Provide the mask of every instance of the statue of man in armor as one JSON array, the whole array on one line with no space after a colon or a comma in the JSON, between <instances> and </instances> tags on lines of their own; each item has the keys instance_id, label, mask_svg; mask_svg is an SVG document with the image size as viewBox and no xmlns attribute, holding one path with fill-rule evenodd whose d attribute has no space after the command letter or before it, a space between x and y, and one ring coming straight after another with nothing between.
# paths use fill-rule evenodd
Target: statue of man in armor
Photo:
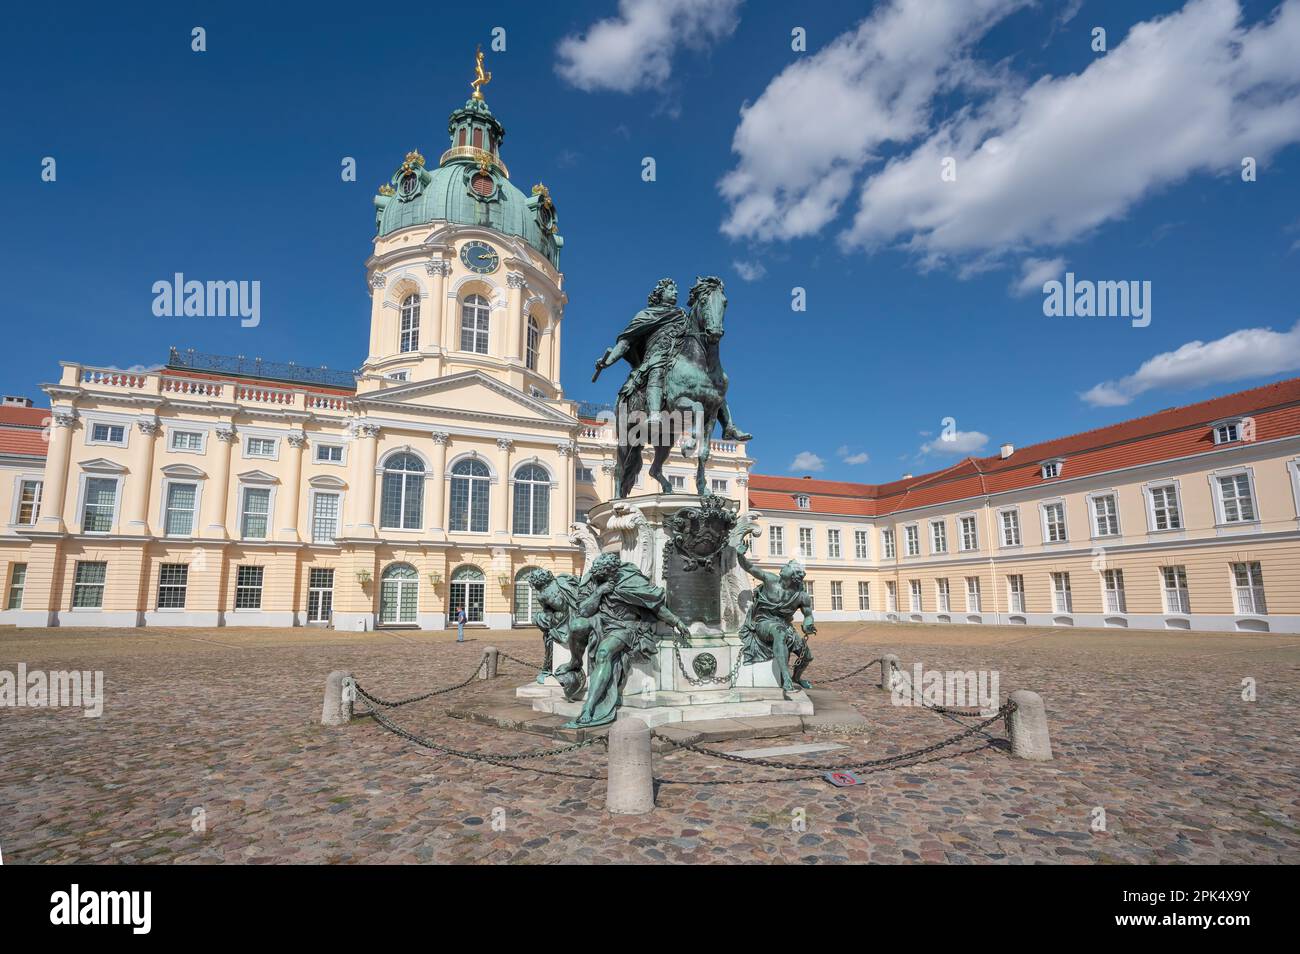
<instances>
[{"instance_id":1,"label":"statue of man in armor","mask_svg":"<svg viewBox=\"0 0 1300 954\"><path fill-rule=\"evenodd\" d=\"M772 660L776 676L784 692L788 693L798 687L811 688L811 683L801 677L813 657L808 638L816 632L810 595L804 588L805 570L795 561L788 562L778 574L768 573L755 566L747 557L748 539L743 539L736 549L737 560L741 567L758 581L740 631L744 661L748 663ZM793 625L795 611L802 611L802 635L796 634ZM796 663L792 673L788 659L793 653Z\"/></svg>"}]
</instances>

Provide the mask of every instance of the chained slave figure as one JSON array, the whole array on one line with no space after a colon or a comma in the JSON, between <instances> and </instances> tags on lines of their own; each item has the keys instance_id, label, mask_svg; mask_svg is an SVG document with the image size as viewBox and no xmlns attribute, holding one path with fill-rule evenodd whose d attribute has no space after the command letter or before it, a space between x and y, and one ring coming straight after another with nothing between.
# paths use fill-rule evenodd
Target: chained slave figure
<instances>
[{"instance_id":1,"label":"chained slave figure","mask_svg":"<svg viewBox=\"0 0 1300 954\"><path fill-rule=\"evenodd\" d=\"M798 687L811 688L811 683L803 679L803 673L813 658L808 638L816 633L811 596L804 588L805 570L793 560L786 564L778 574L768 573L755 566L747 557L749 542L746 537L736 549L737 561L741 567L758 581L740 631L744 661L750 663L771 660L778 683L786 694ZM796 610L802 613L802 635L795 631L793 621ZM789 664L792 654L796 660L793 672Z\"/></svg>"},{"instance_id":2,"label":"chained slave figure","mask_svg":"<svg viewBox=\"0 0 1300 954\"><path fill-rule=\"evenodd\" d=\"M578 612L581 605L594 588L590 583L569 574L554 575L549 570L538 568L528 574L528 583L537 593L542 608L534 614L533 622L542 632L544 647L543 664L536 681L541 684L549 674L556 678L569 702L579 698L587 685L583 666L588 644L595 627L595 620ZM558 667L553 667L554 646L557 642L569 650L570 660Z\"/></svg>"}]
</instances>

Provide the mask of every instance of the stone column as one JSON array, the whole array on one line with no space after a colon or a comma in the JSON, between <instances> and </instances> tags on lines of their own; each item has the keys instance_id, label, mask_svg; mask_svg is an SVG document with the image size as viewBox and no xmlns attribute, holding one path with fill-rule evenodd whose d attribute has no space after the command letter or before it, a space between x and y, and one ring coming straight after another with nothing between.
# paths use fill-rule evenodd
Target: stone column
<instances>
[{"instance_id":1,"label":"stone column","mask_svg":"<svg viewBox=\"0 0 1300 954\"><path fill-rule=\"evenodd\" d=\"M352 719L355 700L355 679L349 671L332 671L327 678L323 702L321 724L330 726L347 725Z\"/></svg>"},{"instance_id":2,"label":"stone column","mask_svg":"<svg viewBox=\"0 0 1300 954\"><path fill-rule=\"evenodd\" d=\"M745 475L737 477L737 494L740 507L739 512L744 515L750 511L748 492L749 477Z\"/></svg>"},{"instance_id":3,"label":"stone column","mask_svg":"<svg viewBox=\"0 0 1300 954\"><path fill-rule=\"evenodd\" d=\"M52 410L48 437L49 444L43 479L42 496L42 508L39 523L44 531L64 532L66 528L64 514L67 492L72 428L76 420L76 413L70 408Z\"/></svg>"},{"instance_id":4,"label":"stone column","mask_svg":"<svg viewBox=\"0 0 1300 954\"><path fill-rule=\"evenodd\" d=\"M557 444L559 458L556 490L554 495L558 500L558 505L553 502L551 518L551 534L567 539L567 529L574 519L574 461L575 445L571 440Z\"/></svg>"},{"instance_id":5,"label":"stone column","mask_svg":"<svg viewBox=\"0 0 1300 954\"><path fill-rule=\"evenodd\" d=\"M552 352L550 368L550 378L557 389L561 387L561 353L562 325L558 312L556 312L550 326L553 329L551 347Z\"/></svg>"},{"instance_id":6,"label":"stone column","mask_svg":"<svg viewBox=\"0 0 1300 954\"><path fill-rule=\"evenodd\" d=\"M498 453L499 490L496 496L492 523L495 536L506 536L510 535L511 461L514 441L506 438L499 438L496 442Z\"/></svg>"},{"instance_id":7,"label":"stone column","mask_svg":"<svg viewBox=\"0 0 1300 954\"><path fill-rule=\"evenodd\" d=\"M228 537L226 522L232 449L238 438L235 428L230 425L220 425L211 432L216 439L208 483L204 490L202 509L203 538L224 539Z\"/></svg>"},{"instance_id":8,"label":"stone column","mask_svg":"<svg viewBox=\"0 0 1300 954\"><path fill-rule=\"evenodd\" d=\"M607 811L616 814L642 814L654 811L654 799L652 741L650 727L636 716L622 716L613 723L608 731Z\"/></svg>"},{"instance_id":9,"label":"stone column","mask_svg":"<svg viewBox=\"0 0 1300 954\"><path fill-rule=\"evenodd\" d=\"M508 291L507 326L507 336L504 342L506 359L512 361L521 361L523 354L521 344L523 329L523 291L526 283L523 275L512 273L507 276Z\"/></svg>"},{"instance_id":10,"label":"stone column","mask_svg":"<svg viewBox=\"0 0 1300 954\"><path fill-rule=\"evenodd\" d=\"M1006 727L1013 757L1031 760L1052 760L1053 756L1044 702L1039 694L1026 690L1016 690L1010 694L1009 699L1017 707L1005 719Z\"/></svg>"},{"instance_id":11,"label":"stone column","mask_svg":"<svg viewBox=\"0 0 1300 954\"><path fill-rule=\"evenodd\" d=\"M445 341L444 321L446 309L446 279L451 269L450 262L441 258L436 258L426 263L426 272L432 279L432 283L429 333L427 339L430 348L445 348Z\"/></svg>"},{"instance_id":12,"label":"stone column","mask_svg":"<svg viewBox=\"0 0 1300 954\"><path fill-rule=\"evenodd\" d=\"M275 522L277 532L275 538L284 541L297 542L300 538L298 526L302 464L303 452L307 442L304 431L294 431L287 434L286 441L288 447L284 480L277 496Z\"/></svg>"},{"instance_id":13,"label":"stone column","mask_svg":"<svg viewBox=\"0 0 1300 954\"><path fill-rule=\"evenodd\" d=\"M447 481L446 468L447 446L450 434L436 431L431 434L433 442L432 481L429 504L430 510L427 519L430 530L445 533L446 511L446 495Z\"/></svg>"},{"instance_id":14,"label":"stone column","mask_svg":"<svg viewBox=\"0 0 1300 954\"><path fill-rule=\"evenodd\" d=\"M160 426L155 419L136 421L138 434L131 446L128 458L128 478L123 502L125 533L146 535L148 531L148 509L151 485L152 469L156 439Z\"/></svg>"},{"instance_id":15,"label":"stone column","mask_svg":"<svg viewBox=\"0 0 1300 954\"><path fill-rule=\"evenodd\" d=\"M377 424L358 423L353 426L357 438L355 449L357 464L356 480L351 499L353 510L354 533L358 536L372 538L376 537L375 514L375 505L377 442L381 429Z\"/></svg>"},{"instance_id":16,"label":"stone column","mask_svg":"<svg viewBox=\"0 0 1300 954\"><path fill-rule=\"evenodd\" d=\"M618 489L615 482L616 472L616 466L614 461L602 461L601 466L602 473L605 477L607 490L607 494L604 500L612 500L616 498L618 494Z\"/></svg>"}]
</instances>

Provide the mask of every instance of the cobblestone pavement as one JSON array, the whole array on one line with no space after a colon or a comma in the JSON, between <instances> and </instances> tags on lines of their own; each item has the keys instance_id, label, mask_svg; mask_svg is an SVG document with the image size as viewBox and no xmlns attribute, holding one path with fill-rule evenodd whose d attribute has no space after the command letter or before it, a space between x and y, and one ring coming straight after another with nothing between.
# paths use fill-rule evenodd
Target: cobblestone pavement
<instances>
[{"instance_id":1,"label":"cobblestone pavement","mask_svg":"<svg viewBox=\"0 0 1300 954\"><path fill-rule=\"evenodd\" d=\"M318 725L324 678L331 669L352 669L364 686L389 699L458 682L474 669L489 641L524 659L541 658L535 632L481 634L460 646L444 633L339 634L299 630L0 631L0 669L103 669L107 683L103 718L84 718L80 709L0 708L0 849L6 862L477 862L510 863L601 862L1295 863L1300 861L1300 764L1296 714L1300 709L1300 638L1262 635L1205 635L825 623L818 635L814 679L844 673L884 651L932 669L998 670L1002 693L1032 688L1046 699L1057 759L1047 764L1016 761L990 739L967 740L948 758L868 776L861 787L837 789L820 780L757 784L795 774L679 751L657 759L658 809L649 816L611 817L603 811L604 747L596 746L535 764L585 779L483 765L422 750L365 718L338 730ZM892 706L869 672L835 684L869 720L868 735L838 739L849 748L790 760L851 763L917 749L956 733L954 721L931 712ZM450 719L449 700L488 691L477 682L457 693L395 710L396 723L461 749L510 754L554 745L553 741ZM720 744L726 750L814 740L793 738ZM523 683L533 673L503 662L502 678ZM1258 701L1242 701L1241 682L1256 680ZM1095 807L1105 809L1106 831L1089 828ZM207 831L191 830L196 808L203 810Z\"/></svg>"}]
</instances>

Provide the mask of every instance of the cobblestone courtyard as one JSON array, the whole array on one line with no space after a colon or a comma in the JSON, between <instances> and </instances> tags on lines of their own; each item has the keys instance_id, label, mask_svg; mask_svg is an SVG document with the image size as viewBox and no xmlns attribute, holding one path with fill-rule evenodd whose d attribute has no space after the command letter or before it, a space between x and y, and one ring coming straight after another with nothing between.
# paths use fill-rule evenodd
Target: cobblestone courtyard
<instances>
[{"instance_id":1,"label":"cobblestone courtyard","mask_svg":"<svg viewBox=\"0 0 1300 954\"><path fill-rule=\"evenodd\" d=\"M104 670L106 683L103 718L84 718L80 709L0 708L0 844L5 864L55 862L472 862L517 863L605 862L1300 863L1299 638L1267 635L1200 635L1104 631L825 624L817 636L813 681L847 672L885 651L897 653L904 668L999 670L1002 695L1021 687L1043 694L1057 758L1048 764L1012 760L1002 746L979 735L944 752L950 757L866 776L862 787L837 789L820 780L757 784L795 774L679 751L657 758L658 809L649 816L612 817L603 812L604 782L486 765L423 750L364 718L337 730L318 725L325 676L331 669L351 669L368 689L391 699L458 682L474 669L488 643L528 660L542 655L535 632L475 633L463 646L441 633L340 634L299 630L0 631L0 670ZM869 720L865 737L809 736L718 744L725 751L811 741L840 741L848 748L787 759L849 764L917 749L958 732L952 718L890 704L874 669L834 684ZM449 704L491 690L479 684L394 711L394 722L454 747L505 754L552 747L554 741L450 718ZM533 764L569 774L604 776L604 748L595 746ZM496 685L524 683L533 673L505 661ZM1258 701L1241 700L1241 681L1256 679ZM1106 832L1089 830L1095 807L1105 809ZM207 831L191 830L195 808L203 808Z\"/></svg>"}]
</instances>

